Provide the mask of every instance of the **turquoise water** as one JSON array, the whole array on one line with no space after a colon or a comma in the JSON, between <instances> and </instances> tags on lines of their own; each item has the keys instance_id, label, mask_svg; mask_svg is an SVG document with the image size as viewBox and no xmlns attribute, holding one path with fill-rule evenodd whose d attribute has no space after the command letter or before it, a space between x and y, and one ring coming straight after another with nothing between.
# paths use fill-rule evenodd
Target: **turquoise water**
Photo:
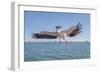
<instances>
[{"instance_id":1,"label":"turquoise water","mask_svg":"<svg viewBox=\"0 0 100 73\"><path fill-rule=\"evenodd\" d=\"M25 42L24 45L24 60L25 62L32 61L42 61L57 60L63 60L78 59L86 59L90 58L90 43L88 42L72 42L65 44L64 43L62 44L55 42Z\"/></svg>"}]
</instances>

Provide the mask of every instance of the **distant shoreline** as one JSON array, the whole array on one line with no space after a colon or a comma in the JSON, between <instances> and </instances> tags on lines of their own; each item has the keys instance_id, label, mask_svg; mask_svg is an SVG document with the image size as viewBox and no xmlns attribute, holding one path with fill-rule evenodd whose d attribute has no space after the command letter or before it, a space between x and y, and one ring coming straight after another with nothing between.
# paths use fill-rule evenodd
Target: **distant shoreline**
<instances>
[{"instance_id":1,"label":"distant shoreline","mask_svg":"<svg viewBox=\"0 0 100 73\"><path fill-rule=\"evenodd\" d=\"M23 42L26 43L39 43L37 42L42 43L60 43L57 41L51 41L53 42L49 41L33 41L35 42L31 41L33 42L29 41L27 42ZM68 43L86 43L84 42L90 43L90 41L68 41ZM62 43L63 43L63 42L62 41Z\"/></svg>"}]
</instances>

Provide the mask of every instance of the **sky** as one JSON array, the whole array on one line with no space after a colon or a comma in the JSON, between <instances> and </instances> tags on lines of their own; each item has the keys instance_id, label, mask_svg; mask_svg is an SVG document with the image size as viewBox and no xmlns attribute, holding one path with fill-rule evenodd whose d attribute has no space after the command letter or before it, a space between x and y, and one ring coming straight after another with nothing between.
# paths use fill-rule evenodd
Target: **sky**
<instances>
[{"instance_id":1,"label":"sky","mask_svg":"<svg viewBox=\"0 0 100 73\"><path fill-rule=\"evenodd\" d=\"M79 22L81 23L83 28L82 29L82 33L81 33L78 35L72 38L71 37L71 41L90 41L90 14L84 13L69 13L53 12L41 12L37 11L39 12L33 11L24 11L24 36L25 42L33 41L36 40L32 38L32 33L36 33L37 31L37 33L41 31L49 31L53 32L56 31L55 26L60 26L58 25L62 26L62 30L66 29L65 30L72 26L76 26L78 23Z\"/></svg>"}]
</instances>

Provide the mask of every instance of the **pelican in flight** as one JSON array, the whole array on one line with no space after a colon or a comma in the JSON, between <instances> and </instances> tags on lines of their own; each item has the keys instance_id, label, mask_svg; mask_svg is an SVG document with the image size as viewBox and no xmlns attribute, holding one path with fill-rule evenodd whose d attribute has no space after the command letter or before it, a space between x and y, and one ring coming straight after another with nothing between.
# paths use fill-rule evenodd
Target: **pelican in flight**
<instances>
[{"instance_id":1,"label":"pelican in flight","mask_svg":"<svg viewBox=\"0 0 100 73\"><path fill-rule=\"evenodd\" d=\"M60 26L56 26L56 31L55 32L43 31L42 31L38 33L32 33L32 38L43 39L54 39L59 38L59 42L61 42L61 39L64 40L66 39L64 38L69 37L73 37L81 33L82 31L81 32L82 27L82 23L81 25L80 22L75 26L71 26L69 29L65 30L61 30L62 27ZM65 42L66 42L67 41L65 41Z\"/></svg>"}]
</instances>

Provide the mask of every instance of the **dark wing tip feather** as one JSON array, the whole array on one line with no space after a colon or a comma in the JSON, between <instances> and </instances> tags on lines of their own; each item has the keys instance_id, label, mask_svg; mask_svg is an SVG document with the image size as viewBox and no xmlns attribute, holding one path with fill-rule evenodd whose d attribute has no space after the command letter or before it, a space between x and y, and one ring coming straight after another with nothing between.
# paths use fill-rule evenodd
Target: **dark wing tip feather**
<instances>
[{"instance_id":1,"label":"dark wing tip feather","mask_svg":"<svg viewBox=\"0 0 100 73\"><path fill-rule=\"evenodd\" d=\"M69 34L69 37L73 37L82 32L81 30L82 28L82 24L80 24L80 21L76 26L74 30Z\"/></svg>"},{"instance_id":2,"label":"dark wing tip feather","mask_svg":"<svg viewBox=\"0 0 100 73\"><path fill-rule=\"evenodd\" d=\"M32 38L38 38L39 36L39 34L37 33L32 33Z\"/></svg>"}]
</instances>

